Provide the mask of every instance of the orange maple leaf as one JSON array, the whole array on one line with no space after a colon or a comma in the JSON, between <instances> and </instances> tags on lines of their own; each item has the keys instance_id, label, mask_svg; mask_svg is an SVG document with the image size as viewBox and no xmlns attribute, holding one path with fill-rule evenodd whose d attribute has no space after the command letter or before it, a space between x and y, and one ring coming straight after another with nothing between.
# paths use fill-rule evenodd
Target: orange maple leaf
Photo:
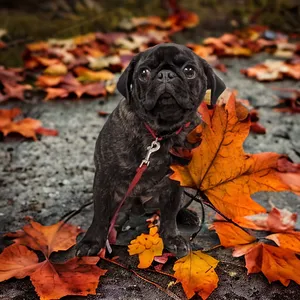
<instances>
[{"instance_id":1,"label":"orange maple leaf","mask_svg":"<svg viewBox=\"0 0 300 300\"><path fill-rule=\"evenodd\" d=\"M151 264L156 256L161 256L163 249L163 242L158 233L158 226L150 227L149 234L142 234L135 239L130 242L130 245L128 245L128 251L130 255L139 254L139 262L138 268L148 268Z\"/></svg>"},{"instance_id":2,"label":"orange maple leaf","mask_svg":"<svg viewBox=\"0 0 300 300\"><path fill-rule=\"evenodd\" d=\"M41 121L34 119L30 118L26 118L18 121L13 121L14 118L21 114L21 110L17 108L13 108L9 110L5 109L0 109L0 130L5 137L10 133L18 133L28 138L32 138L33 140L37 140L36 134L49 135L53 136L58 135L57 131L52 129L48 129L43 127Z\"/></svg>"},{"instance_id":3,"label":"orange maple leaf","mask_svg":"<svg viewBox=\"0 0 300 300\"><path fill-rule=\"evenodd\" d=\"M215 230L217 233L220 240L222 246L227 247L232 247L237 245L241 245L248 244L253 242L257 239L245 231L231 223L224 221L219 222L217 221L213 223L213 224L210 228Z\"/></svg>"},{"instance_id":4,"label":"orange maple leaf","mask_svg":"<svg viewBox=\"0 0 300 300\"><path fill-rule=\"evenodd\" d=\"M237 257L245 255L246 267L248 271L248 274L262 272L268 279L270 283L277 280L281 281L283 285L287 286L292 279L300 285L300 261L295 254L300 252L300 232L292 232L273 234L265 237L266 239L273 240L279 247L277 247L259 242L254 236L231 223L225 222L214 222L212 228L215 229L220 239L221 245L225 247L234 247L233 256ZM232 234L234 231L234 237Z\"/></svg>"},{"instance_id":5,"label":"orange maple leaf","mask_svg":"<svg viewBox=\"0 0 300 300\"><path fill-rule=\"evenodd\" d=\"M176 261L173 268L175 272L174 276L178 282L181 282L183 288L188 299L192 298L196 293L204 299L207 299L212 292L218 285L218 277L214 269L216 268L219 261L210 256L199 251L191 251L188 255Z\"/></svg>"},{"instance_id":6,"label":"orange maple leaf","mask_svg":"<svg viewBox=\"0 0 300 300\"><path fill-rule=\"evenodd\" d=\"M284 249L288 249L295 252L299 254L300 252L300 232L292 231L289 232L272 234L266 237L267 239L272 240L279 246Z\"/></svg>"},{"instance_id":7,"label":"orange maple leaf","mask_svg":"<svg viewBox=\"0 0 300 300\"><path fill-rule=\"evenodd\" d=\"M46 50L48 49L50 45L47 42L41 41L33 43L31 43L26 45L26 49L27 49L32 52Z\"/></svg>"},{"instance_id":8,"label":"orange maple leaf","mask_svg":"<svg viewBox=\"0 0 300 300\"><path fill-rule=\"evenodd\" d=\"M192 158L190 162L187 166L180 166L174 165L170 167L174 172L170 178L179 181L182 186L190 187L200 190L219 211L229 218L233 218L265 212L265 208L253 201L249 195L259 191L281 191L288 190L297 191L300 181L291 183L288 176L292 174L287 167L280 171L279 167L282 163L291 164L285 156L275 153L246 154L243 149L243 144L249 132L250 126L250 121L248 111L240 103L235 101L235 97L232 92L228 99L221 98L221 102L212 110L208 110L206 104L202 103L200 107L200 111L204 123L197 127L191 134L189 139L196 140L198 134L202 140L199 146L192 150ZM299 173L292 176L300 177Z\"/></svg>"},{"instance_id":9,"label":"orange maple leaf","mask_svg":"<svg viewBox=\"0 0 300 300\"><path fill-rule=\"evenodd\" d=\"M291 280L295 281L296 283L300 284L300 261L294 252L288 249L285 249L262 243L255 243L248 245L235 247L233 254L234 257L245 255L246 265L247 271L248 269L248 274L262 272L267 278L270 283L279 280L284 286L288 286Z\"/></svg>"},{"instance_id":10,"label":"orange maple leaf","mask_svg":"<svg viewBox=\"0 0 300 300\"><path fill-rule=\"evenodd\" d=\"M186 46L191 49L199 56L205 58L211 55L213 51L213 48L208 46L198 45L200 44L187 43Z\"/></svg>"},{"instance_id":11,"label":"orange maple leaf","mask_svg":"<svg viewBox=\"0 0 300 300\"><path fill-rule=\"evenodd\" d=\"M25 225L22 230L20 230L14 233L8 233L7 236L14 238L14 242L28 247L34 250L38 250L42 252L47 258L53 252L66 250L72 246L76 243L76 238L79 233L84 232L79 228L65 223L61 221L55 224L48 226L44 226L31 220L30 224Z\"/></svg>"},{"instance_id":12,"label":"orange maple leaf","mask_svg":"<svg viewBox=\"0 0 300 300\"><path fill-rule=\"evenodd\" d=\"M47 93L45 100L49 100L59 98L66 98L69 94L69 93L66 89L60 88L56 88L48 87L50 88L46 88L45 90Z\"/></svg>"},{"instance_id":13,"label":"orange maple leaf","mask_svg":"<svg viewBox=\"0 0 300 300\"><path fill-rule=\"evenodd\" d=\"M58 299L67 295L77 295L84 296L90 294L95 294L99 281L99 277L106 274L107 270L100 269L96 265L100 257L91 257L73 258L63 263L52 263L49 256L55 251L65 250L74 245L76 241L76 237L81 230L71 225L60 222L56 224L48 226L43 226L36 222L32 222L28 225L24 226L23 230L13 233L6 234L7 236L15 238L15 243L5 249L0 256L0 281L8 280L13 277L22 278L29 276L33 285L40 298L45 300ZM42 252L47 260L40 261L37 255L28 248Z\"/></svg>"},{"instance_id":14,"label":"orange maple leaf","mask_svg":"<svg viewBox=\"0 0 300 300\"><path fill-rule=\"evenodd\" d=\"M14 108L10 109L0 109L0 128L1 128L9 124L11 121L13 119L21 114L21 110L18 108Z\"/></svg>"},{"instance_id":15,"label":"orange maple leaf","mask_svg":"<svg viewBox=\"0 0 300 300\"><path fill-rule=\"evenodd\" d=\"M30 118L26 118L20 121L12 122L0 129L3 133L5 137L6 136L10 133L14 133L12 132L18 133L28 138L32 138L33 140L37 140L36 134L36 130L41 127L42 123L38 120Z\"/></svg>"},{"instance_id":16,"label":"orange maple leaf","mask_svg":"<svg viewBox=\"0 0 300 300\"><path fill-rule=\"evenodd\" d=\"M37 86L44 87L50 87L58 85L63 79L64 77L61 75L42 75L38 76L36 83Z\"/></svg>"}]
</instances>

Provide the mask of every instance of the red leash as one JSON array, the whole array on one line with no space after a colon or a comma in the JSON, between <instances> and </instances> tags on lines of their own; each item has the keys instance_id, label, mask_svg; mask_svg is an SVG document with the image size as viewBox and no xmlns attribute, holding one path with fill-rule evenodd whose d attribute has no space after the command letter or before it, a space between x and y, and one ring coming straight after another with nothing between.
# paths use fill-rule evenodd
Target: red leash
<instances>
[{"instance_id":1,"label":"red leash","mask_svg":"<svg viewBox=\"0 0 300 300\"><path fill-rule=\"evenodd\" d=\"M147 147L147 153L144 159L141 163L139 167L137 168L136 173L132 181L131 182L127 191L117 208L110 223L110 226L108 231L108 235L109 237L112 233L118 215L125 201L129 196L136 185L137 185L148 166L150 162L150 158L151 154L159 150L160 149L160 145L159 141L163 140L163 137L157 137L157 136L154 130L146 123L144 123L146 128L150 133L154 139L154 141L152 141L151 145ZM177 135L183 130L183 126L182 126L174 133ZM111 252L111 248L108 239L107 241L107 247L109 252ZM189 122L184 125L184 127L189 127L190 123L191 122Z\"/></svg>"}]
</instances>

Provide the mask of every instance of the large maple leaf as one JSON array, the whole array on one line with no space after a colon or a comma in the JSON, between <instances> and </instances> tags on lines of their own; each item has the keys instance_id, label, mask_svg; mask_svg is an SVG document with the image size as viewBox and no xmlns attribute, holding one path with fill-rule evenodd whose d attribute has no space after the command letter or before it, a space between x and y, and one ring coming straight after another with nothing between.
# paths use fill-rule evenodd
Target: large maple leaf
<instances>
[{"instance_id":1,"label":"large maple leaf","mask_svg":"<svg viewBox=\"0 0 300 300\"><path fill-rule=\"evenodd\" d=\"M99 261L99 257L90 257L74 258L62 263L55 263L51 262L50 255L55 251L65 250L74 245L76 241L76 237L81 230L71 225L60 222L56 224L48 226L43 226L36 222L31 222L21 230L14 233L7 234L7 236L14 238L15 243L5 249L0 256L0 281L8 280L13 277L22 278L29 276L40 298L44 300L59 299L67 295L77 295L84 296L90 294L95 294L96 289L99 281L99 277L105 274L107 270L103 270L96 266L97 262ZM39 261L38 255L29 249L40 251L44 254L45 260Z\"/></svg>"},{"instance_id":2,"label":"large maple leaf","mask_svg":"<svg viewBox=\"0 0 300 300\"><path fill-rule=\"evenodd\" d=\"M289 165L293 165L285 156L275 153L270 153L248 154L243 151L243 143L249 133L250 125L250 120L248 112L242 104L236 101L233 92L228 96L228 100L224 98L210 111L203 102L199 109L204 122L191 133L189 140L195 141L200 134L201 142L199 146L192 150L192 158L189 164L185 166L174 165L170 167L175 173L171 175L171 179L179 181L182 186L189 187L199 190L219 211L229 218L233 218L265 212L265 208L255 202L251 199L250 195L256 192L263 191L283 191L287 190L298 191L299 187L299 179L296 183L295 177L299 178L299 173L295 173Z\"/></svg>"}]
</instances>

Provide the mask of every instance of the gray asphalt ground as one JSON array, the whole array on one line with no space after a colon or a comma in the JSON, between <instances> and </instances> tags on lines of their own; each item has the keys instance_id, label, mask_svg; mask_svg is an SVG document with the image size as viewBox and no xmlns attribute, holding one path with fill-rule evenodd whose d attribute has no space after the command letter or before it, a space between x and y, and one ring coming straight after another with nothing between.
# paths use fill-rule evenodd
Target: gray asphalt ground
<instances>
[{"instance_id":1,"label":"gray asphalt ground","mask_svg":"<svg viewBox=\"0 0 300 300\"><path fill-rule=\"evenodd\" d=\"M60 132L58 137L43 137L37 142L21 139L9 138L0 143L0 184L1 188L0 199L0 232L2 233L19 229L26 223L25 217L30 216L40 223L47 225L55 223L65 214L78 208L91 199L94 169L93 160L94 145L98 134L107 119L96 115L99 110L111 112L121 98L117 95L108 99L84 100L60 100L43 103L32 103L9 102L1 107L19 106L28 116L40 119L45 127L55 128ZM245 151L252 153L266 151L272 151L288 154L293 161L300 162L300 115L275 112L272 108L277 103L270 86L300 88L299 82L289 80L266 84L259 83L240 74L240 69L262 61L266 55L259 55L250 59L227 59L223 61L229 66L227 74L220 74L227 86L238 90L240 98L249 99L252 105L259 108L260 121L266 128L268 132L264 135L250 134L245 144ZM266 278L261 274L247 276L243 258L232 258L230 249L216 249L209 253L221 261L216 270L220 279L218 289L213 292L209 299L261 299L300 300L300 288L293 282L286 288L278 283L269 284ZM129 299L134 300L149 299L173 299L168 295L125 270L104 262L100 264L109 270L99 285L96 296L90 296L86 299ZM17 280L13 279L0 284L0 299L38 299L29 279ZM286 208L294 212L300 212L300 198L290 193L259 193L252 197L269 209L271 202L280 208ZM93 216L91 206L72 219L72 223L87 229ZM207 230L207 225L196 240L196 244L208 249L216 240L215 234ZM114 255L120 255L120 260L133 267L137 267L137 258L128 256L126 247L114 246ZM149 272L141 273L166 287L170 279L161 275ZM169 288L181 299L185 299L182 289L179 285ZM64 299L82 299L82 297L67 297ZM195 209L200 210L196 204Z\"/></svg>"}]
</instances>

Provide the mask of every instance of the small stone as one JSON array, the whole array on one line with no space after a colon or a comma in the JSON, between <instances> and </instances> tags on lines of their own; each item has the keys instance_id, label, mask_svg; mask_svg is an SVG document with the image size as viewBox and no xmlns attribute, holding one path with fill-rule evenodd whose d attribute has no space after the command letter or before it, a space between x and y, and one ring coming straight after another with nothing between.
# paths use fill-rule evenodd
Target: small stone
<instances>
[{"instance_id":1,"label":"small stone","mask_svg":"<svg viewBox=\"0 0 300 300\"><path fill-rule=\"evenodd\" d=\"M66 179L64 179L62 183L64 184L62 185L69 185L70 183L70 181Z\"/></svg>"}]
</instances>

